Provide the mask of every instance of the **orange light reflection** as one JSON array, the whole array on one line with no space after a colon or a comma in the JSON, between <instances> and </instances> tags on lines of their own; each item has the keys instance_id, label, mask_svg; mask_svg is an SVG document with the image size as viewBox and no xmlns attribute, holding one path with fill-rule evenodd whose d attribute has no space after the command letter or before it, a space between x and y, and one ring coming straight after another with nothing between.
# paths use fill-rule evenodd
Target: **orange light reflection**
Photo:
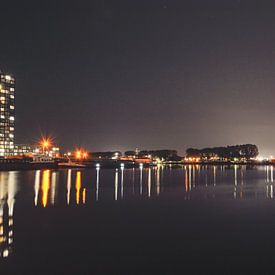
<instances>
[{"instance_id":1,"label":"orange light reflection","mask_svg":"<svg viewBox=\"0 0 275 275\"><path fill-rule=\"evenodd\" d=\"M42 177L42 203L43 207L46 207L48 202L48 195L50 187L50 170L45 170L44 172L43 170Z\"/></svg>"},{"instance_id":2,"label":"orange light reflection","mask_svg":"<svg viewBox=\"0 0 275 275\"><path fill-rule=\"evenodd\" d=\"M81 173L79 170L76 175L76 181L75 185L76 191L76 203L79 204L80 198L81 181Z\"/></svg>"}]
</instances>

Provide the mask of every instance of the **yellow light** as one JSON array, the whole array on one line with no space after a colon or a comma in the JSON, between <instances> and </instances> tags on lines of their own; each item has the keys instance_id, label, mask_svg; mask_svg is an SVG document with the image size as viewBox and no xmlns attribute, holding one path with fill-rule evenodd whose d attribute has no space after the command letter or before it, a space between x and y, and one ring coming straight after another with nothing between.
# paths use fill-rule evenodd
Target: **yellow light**
<instances>
[{"instance_id":1,"label":"yellow light","mask_svg":"<svg viewBox=\"0 0 275 275\"><path fill-rule=\"evenodd\" d=\"M76 203L79 204L80 197L81 181L81 173L79 170L76 175L76 181L75 185L76 191Z\"/></svg>"},{"instance_id":2,"label":"yellow light","mask_svg":"<svg viewBox=\"0 0 275 275\"><path fill-rule=\"evenodd\" d=\"M81 158L81 151L79 149L76 153L76 158L79 159Z\"/></svg>"},{"instance_id":3,"label":"yellow light","mask_svg":"<svg viewBox=\"0 0 275 275\"><path fill-rule=\"evenodd\" d=\"M41 141L40 142L41 147L44 149L46 149L52 146L52 142L51 138L47 137L46 139L46 137L42 137Z\"/></svg>"},{"instance_id":4,"label":"yellow light","mask_svg":"<svg viewBox=\"0 0 275 275\"><path fill-rule=\"evenodd\" d=\"M75 158L78 159L86 159L88 157L88 153L82 149L77 149L74 154L75 154Z\"/></svg>"},{"instance_id":5,"label":"yellow light","mask_svg":"<svg viewBox=\"0 0 275 275\"><path fill-rule=\"evenodd\" d=\"M82 192L82 201L84 205L86 202L86 188L84 188Z\"/></svg>"},{"instance_id":6,"label":"yellow light","mask_svg":"<svg viewBox=\"0 0 275 275\"><path fill-rule=\"evenodd\" d=\"M42 201L43 207L46 207L47 206L48 198L48 194L50 186L50 172L49 170L45 170L44 172L43 170L42 179Z\"/></svg>"}]
</instances>

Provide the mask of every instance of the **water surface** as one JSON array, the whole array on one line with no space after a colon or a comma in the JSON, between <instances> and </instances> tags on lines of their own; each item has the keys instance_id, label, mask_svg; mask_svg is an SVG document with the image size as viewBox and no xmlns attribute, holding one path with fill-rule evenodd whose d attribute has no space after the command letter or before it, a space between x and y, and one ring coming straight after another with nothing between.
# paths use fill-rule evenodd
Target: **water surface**
<instances>
[{"instance_id":1,"label":"water surface","mask_svg":"<svg viewBox=\"0 0 275 275\"><path fill-rule=\"evenodd\" d=\"M275 221L274 180L273 166L207 166L190 165L174 167L164 166L142 169L74 169L0 172L0 268L13 274L149 274L157 273L166 274L180 273L221 274L251 274L251 272L264 272L272 274L273 265Z\"/></svg>"}]
</instances>

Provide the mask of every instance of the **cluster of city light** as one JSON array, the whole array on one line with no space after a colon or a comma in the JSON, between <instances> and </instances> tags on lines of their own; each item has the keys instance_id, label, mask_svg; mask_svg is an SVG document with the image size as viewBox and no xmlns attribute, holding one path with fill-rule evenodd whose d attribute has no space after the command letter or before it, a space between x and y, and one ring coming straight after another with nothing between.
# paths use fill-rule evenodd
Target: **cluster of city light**
<instances>
[{"instance_id":1,"label":"cluster of city light","mask_svg":"<svg viewBox=\"0 0 275 275\"><path fill-rule=\"evenodd\" d=\"M88 157L88 152L83 149L77 149L74 154L75 158L80 160L83 159L87 159Z\"/></svg>"},{"instance_id":2,"label":"cluster of city light","mask_svg":"<svg viewBox=\"0 0 275 275\"><path fill-rule=\"evenodd\" d=\"M274 156L270 155L272 156L267 157L261 156L262 155L258 156L254 159L252 160L255 160L259 162L269 161L274 162L275 160Z\"/></svg>"},{"instance_id":3,"label":"cluster of city light","mask_svg":"<svg viewBox=\"0 0 275 275\"><path fill-rule=\"evenodd\" d=\"M201 160L201 158L195 157L188 157L190 158L185 158L185 161L192 162L200 162Z\"/></svg>"}]
</instances>

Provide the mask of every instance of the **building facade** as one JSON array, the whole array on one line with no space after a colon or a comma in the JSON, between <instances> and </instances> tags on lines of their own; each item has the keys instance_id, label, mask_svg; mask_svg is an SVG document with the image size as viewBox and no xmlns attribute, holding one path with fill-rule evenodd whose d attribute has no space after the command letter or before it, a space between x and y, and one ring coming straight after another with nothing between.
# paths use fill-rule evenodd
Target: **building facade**
<instances>
[{"instance_id":1,"label":"building facade","mask_svg":"<svg viewBox=\"0 0 275 275\"><path fill-rule=\"evenodd\" d=\"M31 157L45 155L51 157L56 158L60 157L60 148L58 147L51 147L46 149L48 150L43 149L41 146L33 144L14 144L14 156L21 157L27 156Z\"/></svg>"},{"instance_id":2,"label":"building facade","mask_svg":"<svg viewBox=\"0 0 275 275\"><path fill-rule=\"evenodd\" d=\"M0 71L0 157L6 157L14 155L14 141L15 119L15 79L13 76L5 74Z\"/></svg>"}]
</instances>

